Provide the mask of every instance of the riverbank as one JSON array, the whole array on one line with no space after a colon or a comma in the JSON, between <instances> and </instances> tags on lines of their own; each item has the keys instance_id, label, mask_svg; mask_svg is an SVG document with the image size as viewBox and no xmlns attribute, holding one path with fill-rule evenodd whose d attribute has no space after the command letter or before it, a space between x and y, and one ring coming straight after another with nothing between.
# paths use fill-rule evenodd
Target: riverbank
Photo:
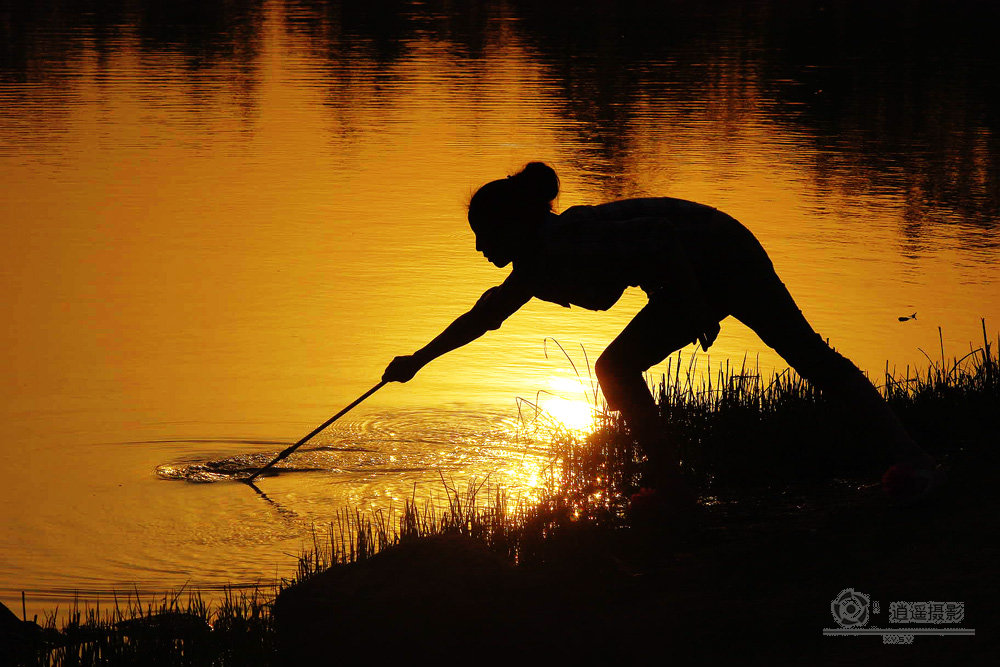
<instances>
[{"instance_id":1,"label":"riverbank","mask_svg":"<svg viewBox=\"0 0 1000 667\"><path fill-rule=\"evenodd\" d=\"M998 493L993 478L1000 459L1000 367L984 332L983 345L962 359L940 360L915 377L885 377L886 392L896 412L947 471L949 483L927 501L905 509L888 504L878 484L885 455L848 428L849 417L791 375L765 379L745 369L724 369L707 385L698 385L677 366L660 384L659 399L665 427L680 446L687 478L701 494L699 516L682 527L675 520L636 521L627 500L640 484L645 462L620 425L610 421L583 443L568 437L553 445L558 457L544 501L534 506L511 505L501 490L488 494L450 489L450 507L438 513L410 504L398 519L343 513L335 539L303 556L296 582L285 582L277 600L235 596L218 610L209 610L197 599L165 601L162 609L119 609L113 615L83 614L61 630L21 628L14 645L23 664L300 664L365 655L384 659L430 655L454 659L630 659L721 658L748 662L781 657L835 665L874 657L886 664L980 661L996 644L994 516ZM888 645L878 636L825 636L824 629L841 630L830 603L848 589L868 596L868 627L909 628L889 618L893 602L950 604L951 616L932 627L974 629L976 636L914 636L912 645ZM908 641L907 632L897 632L889 641Z\"/></svg>"},{"instance_id":2,"label":"riverbank","mask_svg":"<svg viewBox=\"0 0 1000 667\"><path fill-rule=\"evenodd\" d=\"M545 558L533 564L516 567L470 538L430 537L405 543L362 563L329 570L281 594L274 609L279 648L292 664L315 664L330 655L364 655L373 649L388 660L422 655L445 659L459 656L560 661L612 660L625 664L646 660L722 660L747 664L789 658L796 664L838 665L876 658L880 664L977 664L995 644L996 548L989 537L997 495L983 467L955 468L955 484L931 503L903 509L887 505L879 488L837 483L777 491L706 507L697 528L675 534L668 527L608 529L579 525L551 537ZM841 630L831 612L831 601L847 588L867 595L880 606L866 627L902 629L889 621L890 602L961 602L965 619L946 627L975 628L977 636L916 636L911 646L886 645L879 636L823 636L824 629Z\"/></svg>"}]
</instances>

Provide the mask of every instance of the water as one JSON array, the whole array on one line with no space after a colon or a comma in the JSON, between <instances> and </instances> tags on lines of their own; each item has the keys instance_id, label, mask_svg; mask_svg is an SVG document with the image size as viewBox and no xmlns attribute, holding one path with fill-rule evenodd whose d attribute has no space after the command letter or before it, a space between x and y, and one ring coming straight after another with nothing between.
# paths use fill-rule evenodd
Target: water
<instances>
[{"instance_id":1,"label":"water","mask_svg":"<svg viewBox=\"0 0 1000 667\"><path fill-rule=\"evenodd\" d=\"M632 291L608 314L532 302L496 332L431 364L409 385L389 385L289 462L301 470L260 481L270 503L236 483L190 484L162 479L211 462L265 461L372 386L391 357L419 348L505 275L477 255L463 208L475 187L537 158L553 164L563 180L558 208L639 195L668 195L709 203L741 219L759 236L811 323L840 350L875 375L938 357L940 325L946 352L961 355L980 338L980 317L995 331L1000 314L995 266L1000 252L996 59L987 27L996 24L996 9L969 3L943 8L776 2L749 9L737 2L643 10L641 3L598 3L585 12L571 4L394 2L334 5L292 1L247 3L8 3L0 12L0 180L3 372L0 444L6 471L0 490L0 597L14 609L22 589L38 614L73 591L247 584L289 574L313 524L324 525L343 506L385 507L413 494L439 495L443 484L490 476L530 499L547 460L544 436L519 422L517 398L541 399L554 413L585 421L588 384L582 347L592 361L644 302ZM767 370L784 366L748 330L729 320L701 367L749 358ZM564 344L585 379L580 385L569 363L545 336Z\"/></svg>"}]
</instances>

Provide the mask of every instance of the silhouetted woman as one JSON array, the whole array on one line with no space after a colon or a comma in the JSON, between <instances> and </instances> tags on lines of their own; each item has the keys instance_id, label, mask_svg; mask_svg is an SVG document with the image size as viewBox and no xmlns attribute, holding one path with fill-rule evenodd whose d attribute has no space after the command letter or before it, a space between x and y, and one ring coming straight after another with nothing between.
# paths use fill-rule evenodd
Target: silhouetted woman
<instances>
[{"instance_id":1,"label":"silhouetted woman","mask_svg":"<svg viewBox=\"0 0 1000 667\"><path fill-rule=\"evenodd\" d=\"M594 206L574 206L557 215L551 208L560 186L553 168L534 161L517 174L484 184L470 200L468 215L478 250L496 267L514 266L504 283L486 291L475 305L424 347L411 355L394 358L385 371L383 380L406 382L429 361L500 327L502 322L534 297L569 307L573 305L592 310L607 310L616 303L628 286L637 286L647 293L648 303L598 358L594 367L609 408L620 412L660 475L660 483L668 483L676 476L677 454L660 430L654 400L642 372L696 339L706 350L719 334L721 320L730 315L747 325L804 377L829 396L849 404L863 423L867 424L895 461L917 469L931 469L934 461L918 447L868 379L854 364L830 348L805 320L757 239L737 220L709 206L672 198L631 199Z\"/></svg>"}]
</instances>

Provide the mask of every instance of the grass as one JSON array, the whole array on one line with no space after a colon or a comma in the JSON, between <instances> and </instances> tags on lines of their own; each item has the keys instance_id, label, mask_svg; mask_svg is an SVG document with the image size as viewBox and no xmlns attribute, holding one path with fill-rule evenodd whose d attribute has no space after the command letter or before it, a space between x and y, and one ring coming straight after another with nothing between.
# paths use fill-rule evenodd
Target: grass
<instances>
[{"instance_id":1,"label":"grass","mask_svg":"<svg viewBox=\"0 0 1000 667\"><path fill-rule=\"evenodd\" d=\"M704 498L747 498L772 493L792 483L821 484L838 478L866 482L875 481L883 463L877 449L848 429L846 415L801 379L788 372L764 378L754 368L725 366L698 375L695 360L675 357L655 390L664 426L681 451L683 472ZM445 507L410 499L399 512L339 511L323 539L314 531L312 548L300 557L295 577L277 584L281 591L330 568L363 561L383 550L425 536L455 533L473 537L520 565L540 564L558 557L557 551L585 547L572 536L583 531L629 529L628 498L637 488L646 460L619 421L606 415L600 428L584 439L563 432L553 439L553 462L540 503L512 502L504 489L475 481L463 491L441 479L448 499ZM266 665L275 663L275 635L270 614L271 596L261 591L229 591L217 608L209 608L197 592L165 598L156 607L128 598L109 609L75 608L62 628L56 630L54 613L18 656L18 664L47 665L159 664L166 665ZM881 384L885 397L910 430L946 466L975 468L980 461L996 459L992 449L1000 430L994 416L1000 411L1000 365L983 323L983 343L960 358L945 359L944 350L921 371L886 372Z\"/></svg>"},{"instance_id":2,"label":"grass","mask_svg":"<svg viewBox=\"0 0 1000 667\"><path fill-rule=\"evenodd\" d=\"M156 604L143 602L137 593L119 600L116 596L111 608L74 603L60 629L56 629L59 609L48 616L41 628L12 656L15 664L68 666L83 665L185 665L251 666L273 664L275 656L270 607L273 597L261 589L242 590L226 589L221 602L215 607L209 606L198 591L165 596Z\"/></svg>"}]
</instances>

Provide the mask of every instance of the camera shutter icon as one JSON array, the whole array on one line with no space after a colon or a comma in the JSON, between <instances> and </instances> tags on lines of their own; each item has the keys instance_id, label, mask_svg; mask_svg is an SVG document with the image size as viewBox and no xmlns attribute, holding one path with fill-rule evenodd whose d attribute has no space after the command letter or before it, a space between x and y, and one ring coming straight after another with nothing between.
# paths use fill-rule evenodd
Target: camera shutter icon
<instances>
[{"instance_id":1,"label":"camera shutter icon","mask_svg":"<svg viewBox=\"0 0 1000 667\"><path fill-rule=\"evenodd\" d=\"M870 599L868 595L857 592L853 589L849 588L841 591L831 604L831 611L835 622L842 628L847 628L864 626L869 620L869 611Z\"/></svg>"}]
</instances>

